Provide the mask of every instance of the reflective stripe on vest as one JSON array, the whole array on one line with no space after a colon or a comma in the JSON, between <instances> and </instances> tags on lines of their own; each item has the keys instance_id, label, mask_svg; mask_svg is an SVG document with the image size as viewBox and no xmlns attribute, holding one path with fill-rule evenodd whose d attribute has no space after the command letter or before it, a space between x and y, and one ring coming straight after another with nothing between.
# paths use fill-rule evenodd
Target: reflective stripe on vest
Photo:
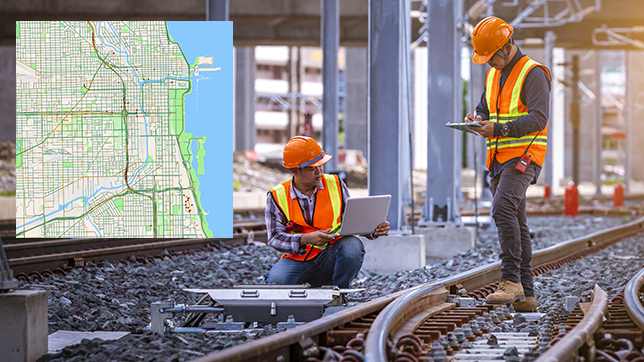
<instances>
[{"instance_id":1,"label":"reflective stripe on vest","mask_svg":"<svg viewBox=\"0 0 644 362\"><path fill-rule=\"evenodd\" d=\"M493 122L504 123L510 122L528 114L527 106L521 101L520 96L526 76L530 70L536 66L542 66L550 80L549 70L526 56L519 59L511 71L501 90L499 100L499 81L501 72L493 68L489 69L486 79L486 100L489 111L489 120ZM528 153L534 162L541 166L545 157L547 146L547 127L540 132L535 132L518 138L508 137L491 137L487 139L487 166L490 170L495 156L498 162L503 163L513 158L520 157L529 145Z\"/></svg>"},{"instance_id":2,"label":"reflective stripe on vest","mask_svg":"<svg viewBox=\"0 0 644 362\"><path fill-rule=\"evenodd\" d=\"M342 202L342 193L339 179L336 176L323 174L322 181L324 188L316 190L316 200L312 219L311 223L307 223L302 210L297 199L291 199L291 180L286 181L275 187L271 191L275 200L277 205L286 217L288 221L292 221L303 228L302 233L309 233L318 230L322 230L339 228L341 224ZM302 261L312 259L325 248L308 244L304 254L283 254L282 259L284 257ZM332 244L337 238L327 244Z\"/></svg>"}]
</instances>

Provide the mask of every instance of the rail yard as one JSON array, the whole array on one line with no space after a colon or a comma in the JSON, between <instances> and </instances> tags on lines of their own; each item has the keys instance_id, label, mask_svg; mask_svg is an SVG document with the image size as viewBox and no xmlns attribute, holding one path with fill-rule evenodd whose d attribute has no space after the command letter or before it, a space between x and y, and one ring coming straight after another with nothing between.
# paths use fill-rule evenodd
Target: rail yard
<instances>
[{"instance_id":1,"label":"rail yard","mask_svg":"<svg viewBox=\"0 0 644 362\"><path fill-rule=\"evenodd\" d=\"M260 242L245 246L247 238L239 239L237 247L214 242L206 249L179 253L166 252L164 257L137 257L101 262L96 259L72 270L68 265L65 273L43 273L22 279L20 288L49 290L50 334L59 330L99 331L130 331L132 335L116 342L89 340L47 356L45 360L64 360L89 358L123 360L136 360L137 356L158 359L230 361L236 360L305 360L326 355L372 360L473 359L496 359L514 345L516 358L548 356L555 352L559 356L587 355L596 345L608 346L596 354L620 352L618 346L629 346L622 338L630 338L634 346L641 346L642 333L637 326L637 312L626 313L625 300L641 302L638 288L633 297L625 286L640 271L644 244L640 233L644 220L629 221L623 217L583 215L575 218L552 216L533 218L535 253L534 270L537 294L541 306L536 313L516 314L504 307L499 308L483 305L484 297L493 290L499 267L496 255L497 243L494 233L482 231L475 249L419 270L402 270L391 275L363 272L351 287L359 290L346 295L349 307L319 319L278 332L276 325L253 325L252 321L237 320L237 330L217 330L223 323L216 313L205 318L215 323L213 329L197 333L167 332L162 336L148 332L152 303L165 300L178 304L195 305L200 297L184 289L205 289L262 284L264 275L279 255ZM564 339L579 324L585 326L583 338L569 337L584 343L561 342L566 346L549 353L547 348ZM618 331L611 333L610 318L605 327L595 320L585 321L586 314L591 318L614 315ZM173 323L178 327L185 316L178 314ZM252 255L265 254L259 261L253 261ZM488 344L493 334L498 344Z\"/></svg>"}]
</instances>

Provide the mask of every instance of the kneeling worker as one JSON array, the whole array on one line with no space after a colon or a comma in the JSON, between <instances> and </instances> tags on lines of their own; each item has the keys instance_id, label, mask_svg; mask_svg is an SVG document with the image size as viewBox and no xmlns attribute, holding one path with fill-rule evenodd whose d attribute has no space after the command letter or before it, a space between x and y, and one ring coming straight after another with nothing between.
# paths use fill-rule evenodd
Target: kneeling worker
<instances>
[{"instance_id":1,"label":"kneeling worker","mask_svg":"<svg viewBox=\"0 0 644 362\"><path fill-rule=\"evenodd\" d=\"M356 236L335 237L328 235L329 231L339 230L349 194L346 185L336 176L322 173L322 165L330 160L332 156L324 152L313 138L297 136L290 139L285 146L283 154L284 167L289 168L294 177L276 186L268 192L265 215L270 245L277 250L284 253L281 258L268 273L266 279L267 284L290 285L308 283L313 287L324 285L336 285L342 288L347 288L360 269L364 258L364 246ZM386 235L390 228L390 223L386 221L377 226L370 238Z\"/></svg>"}]
</instances>

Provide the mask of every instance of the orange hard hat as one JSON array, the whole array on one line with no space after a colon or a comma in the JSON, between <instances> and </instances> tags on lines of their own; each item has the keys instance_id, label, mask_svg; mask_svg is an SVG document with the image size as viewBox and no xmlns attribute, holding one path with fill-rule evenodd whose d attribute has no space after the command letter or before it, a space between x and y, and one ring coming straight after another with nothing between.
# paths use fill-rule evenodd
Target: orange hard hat
<instances>
[{"instance_id":1,"label":"orange hard hat","mask_svg":"<svg viewBox=\"0 0 644 362\"><path fill-rule=\"evenodd\" d=\"M499 50L511 39L513 32L513 27L498 17L489 17L482 20L477 24L472 33L472 42L474 49L472 60L474 63L481 64L487 63L494 54Z\"/></svg>"},{"instance_id":2,"label":"orange hard hat","mask_svg":"<svg viewBox=\"0 0 644 362\"><path fill-rule=\"evenodd\" d=\"M286 143L283 153L283 166L286 168L293 168L316 167L320 166L329 161L333 157L330 155L325 153L315 140L309 137L303 136L295 136Z\"/></svg>"}]
</instances>

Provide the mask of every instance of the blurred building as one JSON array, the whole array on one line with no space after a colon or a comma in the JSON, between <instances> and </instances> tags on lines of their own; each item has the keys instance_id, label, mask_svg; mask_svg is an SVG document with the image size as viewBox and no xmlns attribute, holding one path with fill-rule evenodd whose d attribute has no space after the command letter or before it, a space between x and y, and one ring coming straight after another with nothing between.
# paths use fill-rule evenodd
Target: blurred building
<instances>
[{"instance_id":1,"label":"blurred building","mask_svg":"<svg viewBox=\"0 0 644 362\"><path fill-rule=\"evenodd\" d=\"M255 51L256 72L255 77L255 116L256 138L255 150L259 153L268 154L281 153L283 146L290 137L297 135L308 135L320 141L322 124L322 52L319 48L309 47L263 46L256 46ZM340 114L344 113L345 83L344 75L345 71L345 57L344 49L340 49L338 62L340 74L339 78Z\"/></svg>"}]
</instances>

